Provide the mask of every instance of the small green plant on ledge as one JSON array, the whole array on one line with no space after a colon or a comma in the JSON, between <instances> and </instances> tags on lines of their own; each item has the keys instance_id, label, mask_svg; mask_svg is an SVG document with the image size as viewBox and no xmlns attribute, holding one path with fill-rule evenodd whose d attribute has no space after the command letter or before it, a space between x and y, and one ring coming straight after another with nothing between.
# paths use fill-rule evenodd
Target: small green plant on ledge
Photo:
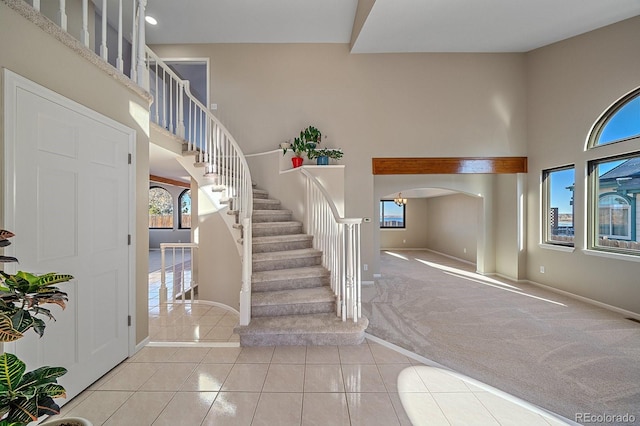
<instances>
[{"instance_id":1,"label":"small green plant on ledge","mask_svg":"<svg viewBox=\"0 0 640 426\"><path fill-rule=\"evenodd\" d=\"M322 148L320 149L309 150L308 155L309 159L319 159L318 164L329 164L326 162L322 162L321 157L325 157L328 159L333 159L338 160L342 158L344 154L341 149Z\"/></svg>"},{"instance_id":2,"label":"small green plant on ledge","mask_svg":"<svg viewBox=\"0 0 640 426\"><path fill-rule=\"evenodd\" d=\"M50 310L41 306L48 303L57 305L64 309L68 300L66 293L59 290L55 284L72 280L73 276L65 274L50 273L42 275L36 275L20 271L13 275L0 271L0 342L12 342L21 338L27 330L32 329L42 338L46 325L40 316L55 320ZM45 366L26 373L26 365L15 354L5 353L0 356L0 426L9 426L26 425L44 415L58 414L60 409L53 399L67 396L65 390L56 380L67 372L66 368ZM15 235L7 230L0 230L0 248L10 245L9 239ZM17 258L6 256L0 256L0 263L18 262Z\"/></svg>"}]
</instances>

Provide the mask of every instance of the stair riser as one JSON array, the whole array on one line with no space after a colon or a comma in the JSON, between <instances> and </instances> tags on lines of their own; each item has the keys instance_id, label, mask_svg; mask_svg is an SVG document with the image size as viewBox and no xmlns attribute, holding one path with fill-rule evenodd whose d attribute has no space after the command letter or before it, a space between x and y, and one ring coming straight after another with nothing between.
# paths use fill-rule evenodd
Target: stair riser
<instances>
[{"instance_id":1,"label":"stair riser","mask_svg":"<svg viewBox=\"0 0 640 426\"><path fill-rule=\"evenodd\" d=\"M254 191L253 194L253 198L256 199L267 199L268 197L268 193L264 192L266 193Z\"/></svg>"},{"instance_id":2,"label":"stair riser","mask_svg":"<svg viewBox=\"0 0 640 426\"><path fill-rule=\"evenodd\" d=\"M323 345L360 345L365 339L364 331L357 333L343 333L339 334L333 333L314 333L286 334L272 334L240 335L240 346L300 346Z\"/></svg>"},{"instance_id":3,"label":"stair riser","mask_svg":"<svg viewBox=\"0 0 640 426\"><path fill-rule=\"evenodd\" d=\"M258 292L276 291L285 290L292 290L306 288L313 288L326 286L330 286L330 278L326 276L324 277L315 277L286 280L287 279L275 281L259 282L252 283L252 292Z\"/></svg>"},{"instance_id":4,"label":"stair riser","mask_svg":"<svg viewBox=\"0 0 640 426\"><path fill-rule=\"evenodd\" d=\"M262 214L257 214L254 212L252 219L254 223L277 222L282 222L291 221L292 217L291 213L284 213Z\"/></svg>"},{"instance_id":5,"label":"stair riser","mask_svg":"<svg viewBox=\"0 0 640 426\"><path fill-rule=\"evenodd\" d=\"M305 240L291 241L282 242L266 243L254 243L252 246L253 253L261 253L281 251L301 249L312 248L312 241L309 239Z\"/></svg>"},{"instance_id":6,"label":"stair riser","mask_svg":"<svg viewBox=\"0 0 640 426\"><path fill-rule=\"evenodd\" d=\"M307 256L303 257L278 260L254 261L253 264L253 271L256 272L274 270L278 270L320 265L321 263L321 256Z\"/></svg>"},{"instance_id":7,"label":"stair riser","mask_svg":"<svg viewBox=\"0 0 640 426\"><path fill-rule=\"evenodd\" d=\"M282 227L254 227L252 235L255 237L265 236L288 235L294 234L298 234L302 232L302 224L297 224L299 225L294 225Z\"/></svg>"},{"instance_id":8,"label":"stair riser","mask_svg":"<svg viewBox=\"0 0 640 426\"><path fill-rule=\"evenodd\" d=\"M335 302L317 302L313 303L295 304L285 305L253 306L251 313L252 317L277 316L294 315L301 315L325 313L335 312Z\"/></svg>"}]
</instances>

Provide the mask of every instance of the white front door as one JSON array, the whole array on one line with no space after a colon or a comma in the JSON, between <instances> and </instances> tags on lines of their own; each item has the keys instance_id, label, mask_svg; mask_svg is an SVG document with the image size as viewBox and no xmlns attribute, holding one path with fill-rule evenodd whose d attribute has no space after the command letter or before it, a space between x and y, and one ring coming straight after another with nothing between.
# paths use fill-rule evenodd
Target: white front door
<instances>
[{"instance_id":1,"label":"white front door","mask_svg":"<svg viewBox=\"0 0 640 426\"><path fill-rule=\"evenodd\" d=\"M132 149L135 132L82 106L10 73L5 73L5 124L7 128L5 135L5 227L15 233L10 250L20 261L17 269L37 273L56 272L72 274L76 279L59 287L68 294L69 300L66 311L50 306L57 321L48 321L43 339L38 339L35 332L29 331L26 336L4 349L18 355L32 369L42 365L63 366L70 371L60 381L67 390L68 398L73 397L128 356L129 350L129 316L130 255L128 242L130 206L129 191L131 167L128 163L128 154Z\"/></svg>"}]
</instances>

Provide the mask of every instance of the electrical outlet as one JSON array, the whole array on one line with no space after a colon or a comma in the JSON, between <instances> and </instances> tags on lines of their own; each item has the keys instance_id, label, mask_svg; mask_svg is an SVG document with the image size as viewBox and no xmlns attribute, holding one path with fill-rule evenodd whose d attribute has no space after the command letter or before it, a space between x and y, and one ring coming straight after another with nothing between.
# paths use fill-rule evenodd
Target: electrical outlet
<instances>
[{"instance_id":1,"label":"electrical outlet","mask_svg":"<svg viewBox=\"0 0 640 426\"><path fill-rule=\"evenodd\" d=\"M465 248L463 248L463 253L467 253L467 249Z\"/></svg>"},{"instance_id":2,"label":"electrical outlet","mask_svg":"<svg viewBox=\"0 0 640 426\"><path fill-rule=\"evenodd\" d=\"M406 239L403 239L403 244L406 244Z\"/></svg>"},{"instance_id":3,"label":"electrical outlet","mask_svg":"<svg viewBox=\"0 0 640 426\"><path fill-rule=\"evenodd\" d=\"M368 270L368 264L363 264L363 270L366 271Z\"/></svg>"},{"instance_id":4,"label":"electrical outlet","mask_svg":"<svg viewBox=\"0 0 640 426\"><path fill-rule=\"evenodd\" d=\"M544 266L540 266L540 273L544 274L545 272L545 268Z\"/></svg>"}]
</instances>

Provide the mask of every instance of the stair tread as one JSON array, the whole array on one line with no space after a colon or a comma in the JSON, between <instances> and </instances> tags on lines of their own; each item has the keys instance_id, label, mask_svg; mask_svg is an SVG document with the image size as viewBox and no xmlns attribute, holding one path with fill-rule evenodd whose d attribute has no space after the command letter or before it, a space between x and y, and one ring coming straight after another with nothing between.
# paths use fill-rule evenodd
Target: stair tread
<instances>
[{"instance_id":1,"label":"stair tread","mask_svg":"<svg viewBox=\"0 0 640 426\"><path fill-rule=\"evenodd\" d=\"M291 210L283 209L254 209L253 211L253 215L267 215L286 214L291 214L292 212Z\"/></svg>"},{"instance_id":2,"label":"stair tread","mask_svg":"<svg viewBox=\"0 0 640 426\"><path fill-rule=\"evenodd\" d=\"M293 259L303 257L314 257L321 256L322 252L318 250L311 248L301 249L281 251L272 252L258 253L253 254L253 261L265 261L274 260Z\"/></svg>"},{"instance_id":3,"label":"stair tread","mask_svg":"<svg viewBox=\"0 0 640 426\"><path fill-rule=\"evenodd\" d=\"M280 200L267 198L256 198L253 200L254 204L281 204Z\"/></svg>"},{"instance_id":4,"label":"stair tread","mask_svg":"<svg viewBox=\"0 0 640 426\"><path fill-rule=\"evenodd\" d=\"M254 244L264 244L281 242L298 241L312 240L313 236L306 234L300 233L295 234L288 234L269 236L265 236L253 237L252 242Z\"/></svg>"},{"instance_id":5,"label":"stair tread","mask_svg":"<svg viewBox=\"0 0 640 426\"><path fill-rule=\"evenodd\" d=\"M249 326L240 326L235 328L235 333L250 335L259 334L264 335L302 333L327 334L342 334L359 333L364 331L368 325L368 319L362 316L356 324L351 320L343 321L333 313L325 313L321 314L294 315L267 317L260 317L252 318Z\"/></svg>"},{"instance_id":6,"label":"stair tread","mask_svg":"<svg viewBox=\"0 0 640 426\"><path fill-rule=\"evenodd\" d=\"M253 227L268 227L266 228L275 227L280 227L297 226L302 225L302 223L298 221L279 221L275 222L256 222L252 223Z\"/></svg>"},{"instance_id":7,"label":"stair tread","mask_svg":"<svg viewBox=\"0 0 640 426\"><path fill-rule=\"evenodd\" d=\"M299 279L317 277L329 276L329 272L324 266L312 266L308 267L294 268L288 269L254 272L252 275L252 282L263 282L280 280L285 279Z\"/></svg>"},{"instance_id":8,"label":"stair tread","mask_svg":"<svg viewBox=\"0 0 640 426\"><path fill-rule=\"evenodd\" d=\"M257 293L252 293L252 306L290 305L296 304L331 303L335 303L335 295L328 285L323 287L296 289L294 290L282 290Z\"/></svg>"}]
</instances>

